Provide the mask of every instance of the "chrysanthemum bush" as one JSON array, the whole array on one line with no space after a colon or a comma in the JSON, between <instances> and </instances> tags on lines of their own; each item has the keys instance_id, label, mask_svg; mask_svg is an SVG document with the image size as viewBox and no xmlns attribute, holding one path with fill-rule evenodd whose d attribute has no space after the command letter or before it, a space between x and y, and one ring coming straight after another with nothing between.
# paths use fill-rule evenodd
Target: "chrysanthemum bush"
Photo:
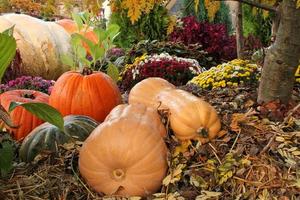
<instances>
[{"instance_id":1,"label":"chrysanthemum bush","mask_svg":"<svg viewBox=\"0 0 300 200\"><path fill-rule=\"evenodd\" d=\"M203 71L199 64L196 60L192 59L183 58L175 56L172 56L166 53L161 53L163 54L159 54L149 55L145 54L135 59L133 64L127 64L124 70L121 74L120 81L120 85L123 90L129 89L137 83L142 80L149 77L161 77L178 86L186 84L191 78L197 75Z\"/></svg>"},{"instance_id":2,"label":"chrysanthemum bush","mask_svg":"<svg viewBox=\"0 0 300 200\"><path fill-rule=\"evenodd\" d=\"M0 93L4 93L3 92L15 89L27 89L40 91L45 93L50 94L51 93L51 89L54 84L55 81L51 80L46 80L41 77L22 76L20 77L19 77L14 80L12 80L5 84L1 84L0 87Z\"/></svg>"},{"instance_id":3,"label":"chrysanthemum bush","mask_svg":"<svg viewBox=\"0 0 300 200\"><path fill-rule=\"evenodd\" d=\"M192 79L188 84L193 84L199 86L200 88L207 89L222 88L230 86L234 87L243 84L248 84L252 83L257 82L260 76L261 68L256 64L251 63L249 60L236 59L229 62L218 65L209 69L209 70L205 71Z\"/></svg>"}]
</instances>

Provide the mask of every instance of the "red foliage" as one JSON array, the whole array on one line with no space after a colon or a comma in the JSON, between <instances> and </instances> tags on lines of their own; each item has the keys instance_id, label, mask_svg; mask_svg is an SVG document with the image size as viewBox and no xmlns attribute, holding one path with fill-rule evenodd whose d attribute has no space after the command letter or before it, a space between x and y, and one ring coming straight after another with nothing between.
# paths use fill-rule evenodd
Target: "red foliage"
<instances>
[{"instance_id":1,"label":"red foliage","mask_svg":"<svg viewBox=\"0 0 300 200\"><path fill-rule=\"evenodd\" d=\"M234 36L229 36L227 32L226 24L213 24L206 22L198 22L194 16L190 16L188 17L182 18L183 23L183 27L177 27L170 35L169 40L175 42L182 42L187 45L191 44L195 44L197 43L203 46L203 49L208 52L210 56L214 57L217 61L227 61L236 58L236 42Z\"/></svg>"}]
</instances>

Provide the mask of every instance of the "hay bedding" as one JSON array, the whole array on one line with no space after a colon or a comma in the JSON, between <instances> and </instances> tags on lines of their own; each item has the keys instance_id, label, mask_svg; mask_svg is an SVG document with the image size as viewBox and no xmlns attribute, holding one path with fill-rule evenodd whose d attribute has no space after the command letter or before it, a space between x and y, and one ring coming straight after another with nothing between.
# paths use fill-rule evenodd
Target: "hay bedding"
<instances>
[{"instance_id":1,"label":"hay bedding","mask_svg":"<svg viewBox=\"0 0 300 200\"><path fill-rule=\"evenodd\" d=\"M270 105L259 106L255 104L256 86L251 88L216 90L209 92L199 91L191 87L183 88L205 98L217 108L223 123L223 137L203 146L196 142L180 144L173 136L167 137L166 142L170 150L168 158L169 166L168 174L160 191L147 199L196 199L200 200L213 199L252 199L267 200L271 199L286 200L290 199L295 200L300 198L300 122L299 87L294 88L294 103L287 107L283 107L275 102ZM25 200L57 199L61 200L70 199L126 199L118 197L104 197L103 194L98 194L88 187L80 177L77 166L78 154L81 143L61 146L58 155L52 155L46 152L39 156L34 163L28 164L19 162L17 158L14 163L14 168L8 177L0 179L0 199ZM266 117L273 118L273 120L284 119L283 122L275 122L267 120ZM131 199L140 199L136 197Z\"/></svg>"}]
</instances>

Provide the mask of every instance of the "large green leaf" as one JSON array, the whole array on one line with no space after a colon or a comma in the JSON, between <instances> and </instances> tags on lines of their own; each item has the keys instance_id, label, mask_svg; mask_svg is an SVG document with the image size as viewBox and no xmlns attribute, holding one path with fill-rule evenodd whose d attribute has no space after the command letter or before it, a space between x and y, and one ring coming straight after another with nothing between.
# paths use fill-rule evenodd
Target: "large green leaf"
<instances>
[{"instance_id":1,"label":"large green leaf","mask_svg":"<svg viewBox=\"0 0 300 200\"><path fill-rule=\"evenodd\" d=\"M39 118L52 124L56 126L61 130L64 131L64 122L63 117L61 114L61 113L51 106L47 104L38 102L23 103L15 102L11 102L10 106L9 107L9 112L10 112L14 109L19 106L21 106L27 110L28 111L35 115Z\"/></svg>"},{"instance_id":2,"label":"large green leaf","mask_svg":"<svg viewBox=\"0 0 300 200\"><path fill-rule=\"evenodd\" d=\"M7 68L13 59L15 55L16 51L16 41L13 36L12 36L7 33L0 33L0 72L0 83L1 81Z\"/></svg>"}]
</instances>

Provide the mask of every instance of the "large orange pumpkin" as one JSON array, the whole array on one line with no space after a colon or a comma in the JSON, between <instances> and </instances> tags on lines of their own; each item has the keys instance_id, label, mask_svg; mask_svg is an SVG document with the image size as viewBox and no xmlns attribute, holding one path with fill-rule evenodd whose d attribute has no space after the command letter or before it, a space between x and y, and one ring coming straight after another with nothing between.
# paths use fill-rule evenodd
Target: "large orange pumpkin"
<instances>
[{"instance_id":1,"label":"large orange pumpkin","mask_svg":"<svg viewBox=\"0 0 300 200\"><path fill-rule=\"evenodd\" d=\"M117 105L121 103L121 95L119 90L117 86L111 78L107 75L101 72L94 72L90 70L86 69L82 72L71 71L63 74L56 82L53 87L49 100L49 104L59 110L62 114L64 116L72 114L79 115L85 115L90 117L100 122L102 122L112 109Z\"/></svg>"},{"instance_id":2,"label":"large orange pumpkin","mask_svg":"<svg viewBox=\"0 0 300 200\"><path fill-rule=\"evenodd\" d=\"M6 127L13 135L13 137L17 140L21 140L31 132L34 128L43 123L43 121L21 107L16 107L10 114L11 117L14 125L19 125L19 127L15 129L13 128ZM8 111L10 104L12 101L24 103L31 102L39 102L48 103L49 97L47 94L38 91L30 90L12 90L2 93L0 96L0 102L3 107Z\"/></svg>"},{"instance_id":3,"label":"large orange pumpkin","mask_svg":"<svg viewBox=\"0 0 300 200\"><path fill-rule=\"evenodd\" d=\"M166 80L159 78L149 78L142 81L132 88L129 95L129 104L141 103L154 108L161 108L168 109L170 113L170 125L175 134L175 136L181 140L197 139L204 143L218 136L221 126L221 124L216 111L211 105L190 93L183 90L177 89L165 83ZM148 98L140 98L139 96L144 97Z\"/></svg>"},{"instance_id":4,"label":"large orange pumpkin","mask_svg":"<svg viewBox=\"0 0 300 200\"><path fill-rule=\"evenodd\" d=\"M81 174L85 179L89 185L97 191L109 195L113 194L125 196L146 196L157 191L161 187L162 181L166 174L167 166L167 148L161 135L165 135L166 131L161 123L155 119L159 117L155 110L140 104L141 105L120 105L114 108L111 113L91 134L84 143L80 151L79 158L79 169Z\"/></svg>"}]
</instances>

